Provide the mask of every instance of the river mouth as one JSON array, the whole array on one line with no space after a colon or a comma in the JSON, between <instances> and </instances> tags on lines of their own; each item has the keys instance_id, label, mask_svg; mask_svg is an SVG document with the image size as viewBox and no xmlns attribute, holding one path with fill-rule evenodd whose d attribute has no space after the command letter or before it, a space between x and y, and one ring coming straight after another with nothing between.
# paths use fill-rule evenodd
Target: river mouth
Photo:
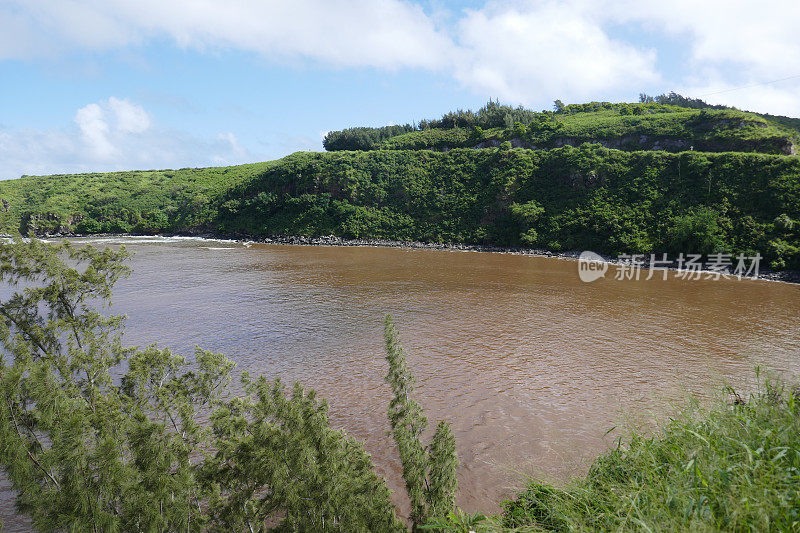
<instances>
[{"instance_id":1,"label":"river mouth","mask_svg":"<svg viewBox=\"0 0 800 533\"><path fill-rule=\"evenodd\" d=\"M583 472L591 459L615 442L621 431L605 432L624 423L647 424L652 416L667 415L689 396L706 397L725 382L746 393L755 382L755 365L763 365L792 378L800 373L800 285L748 280L683 280L615 281L609 277L590 283L581 282L576 261L505 254L393 248L266 245L194 238L74 238L96 245L126 244L132 253L132 276L119 282L114 292L112 312L128 315L125 342L136 346L157 342L188 354L196 345L226 354L237 363L236 371L299 382L329 401L331 423L363 441L403 509L401 469L385 415L391 391L383 380L386 370L381 327L386 314L392 314L417 384L416 397L426 411L431 428L440 418L452 423L461 462L458 504L468 511L493 512L533 474L562 480ZM1 514L7 528L12 525L10 497L6 497Z\"/></svg>"}]
</instances>

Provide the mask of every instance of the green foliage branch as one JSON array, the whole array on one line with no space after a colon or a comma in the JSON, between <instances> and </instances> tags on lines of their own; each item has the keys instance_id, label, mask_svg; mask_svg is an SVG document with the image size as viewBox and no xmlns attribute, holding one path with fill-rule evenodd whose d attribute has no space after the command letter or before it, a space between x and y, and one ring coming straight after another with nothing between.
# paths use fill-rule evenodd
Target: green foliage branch
<instances>
[{"instance_id":1,"label":"green foliage branch","mask_svg":"<svg viewBox=\"0 0 800 533\"><path fill-rule=\"evenodd\" d=\"M296 384L289 395L279 381L243 378L245 397L225 398L233 363L222 355L198 349L191 360L152 345L144 349L125 347L122 342L122 316L107 314L113 284L128 273L125 248L115 250L18 240L0 243L0 282L19 289L0 305L0 462L15 489L17 510L30 516L36 530L105 531L325 531L338 532L405 531L397 518L385 482L377 476L362 444L329 426L326 404ZM210 417L211 424L199 423L203 417Z\"/></svg>"},{"instance_id":2,"label":"green foliage branch","mask_svg":"<svg viewBox=\"0 0 800 533\"><path fill-rule=\"evenodd\" d=\"M440 421L427 448L421 441L422 435L427 426L427 420L419 403L413 398L414 380L406 365L404 353L391 317L387 315L385 323L386 358L390 365L386 380L392 387L393 397L389 404L388 413L392 435L397 445L407 492L411 503L411 519L415 530L430 520L446 516L455 510L455 496L457 488L456 474L459 465L455 447L455 440L449 424Z\"/></svg>"}]
</instances>

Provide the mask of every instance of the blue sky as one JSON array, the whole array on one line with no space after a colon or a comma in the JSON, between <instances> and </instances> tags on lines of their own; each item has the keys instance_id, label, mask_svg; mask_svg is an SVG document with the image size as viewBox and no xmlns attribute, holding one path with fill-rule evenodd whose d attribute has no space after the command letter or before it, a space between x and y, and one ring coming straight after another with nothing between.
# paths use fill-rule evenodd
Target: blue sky
<instances>
[{"instance_id":1,"label":"blue sky","mask_svg":"<svg viewBox=\"0 0 800 533\"><path fill-rule=\"evenodd\" d=\"M491 98L536 109L550 108L556 97L568 103L595 100L636 101L640 91L657 94L671 90L746 109L800 117L800 3L793 0L750 2L726 0L656 2L617 0L467 2L379 0L295 0L291 2L255 0L0 0L0 179L32 174L221 165L274 159L298 150L320 150L325 131L358 125L383 125L436 117L451 109L479 107Z\"/></svg>"}]
</instances>

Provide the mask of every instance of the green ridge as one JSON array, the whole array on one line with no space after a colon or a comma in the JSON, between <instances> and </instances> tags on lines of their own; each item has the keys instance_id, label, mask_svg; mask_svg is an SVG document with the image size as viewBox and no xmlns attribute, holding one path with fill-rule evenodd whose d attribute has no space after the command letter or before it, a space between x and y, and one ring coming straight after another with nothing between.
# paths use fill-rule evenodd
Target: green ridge
<instances>
[{"instance_id":1,"label":"green ridge","mask_svg":"<svg viewBox=\"0 0 800 533\"><path fill-rule=\"evenodd\" d=\"M299 152L273 162L230 167L30 177L0 182L0 230L12 233L182 233L256 237L294 235L475 244L568 251L589 249L603 253L697 252L761 253L775 269L800 269L800 157L755 152L758 147L774 147L798 137L797 119L768 117L729 109L692 109L665 104L587 104L565 106L558 112L539 113L492 103L476 113L460 111L416 126L393 126L381 129L361 128L330 134L325 145L375 139L380 149L321 153ZM595 143L540 149L512 148L512 143L559 144L558 139L619 139L620 135L646 135L694 144L692 151L610 149ZM420 149L452 143L461 136L488 148ZM700 152L697 145L724 142L742 151ZM510 129L492 124L510 122Z\"/></svg>"},{"instance_id":2,"label":"green ridge","mask_svg":"<svg viewBox=\"0 0 800 533\"><path fill-rule=\"evenodd\" d=\"M656 103L616 104L601 102L566 106L559 111L538 113L520 108L512 108L491 102L476 113L462 111L446 115L439 121L423 122L416 128L407 125L384 128L354 128L329 133L325 143L328 150L352 149L427 149L440 150L461 147L479 148L498 144L507 140L520 147L544 149L592 141L623 150L660 149L675 152L692 150L716 152L733 151L793 155L800 140L799 120L762 115L731 109L693 109Z\"/></svg>"}]
</instances>

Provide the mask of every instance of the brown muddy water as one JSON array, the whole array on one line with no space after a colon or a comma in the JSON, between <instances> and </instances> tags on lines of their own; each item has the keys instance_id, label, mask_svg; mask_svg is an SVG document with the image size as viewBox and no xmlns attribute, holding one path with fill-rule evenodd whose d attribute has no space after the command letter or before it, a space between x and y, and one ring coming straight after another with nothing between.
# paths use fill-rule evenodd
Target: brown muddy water
<instances>
[{"instance_id":1,"label":"brown muddy water","mask_svg":"<svg viewBox=\"0 0 800 533\"><path fill-rule=\"evenodd\" d=\"M188 354L195 345L225 353L237 363L237 371L302 383L328 400L333 425L364 441L402 509L400 466L385 417L389 394L381 328L385 314L393 315L418 387L416 393L433 427L440 418L452 423L461 462L458 504L468 511L496 512L500 501L515 494L529 474L559 480L583 473L593 457L615 443L621 429L606 435L607 430L627 424L646 424L656 415L669 415L689 396L707 397L726 382L745 392L753 385L758 363L793 378L800 374L800 286L766 281L687 280L613 281L613 266L606 279L583 284L575 261L505 254L367 247L280 246L178 238L77 239L99 245L125 243L133 253L131 277L118 283L112 311L128 314L126 343L140 345L157 342ZM6 482L0 503L0 517L9 531L27 528L13 513L12 497Z\"/></svg>"}]
</instances>

